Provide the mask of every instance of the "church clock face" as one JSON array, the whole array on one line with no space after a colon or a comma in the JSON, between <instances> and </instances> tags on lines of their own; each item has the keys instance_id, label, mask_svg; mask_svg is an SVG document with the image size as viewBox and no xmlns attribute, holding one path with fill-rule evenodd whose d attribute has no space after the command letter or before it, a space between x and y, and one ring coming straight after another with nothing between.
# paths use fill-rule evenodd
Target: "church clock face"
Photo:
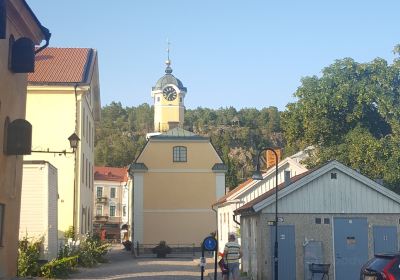
<instances>
[{"instance_id":1,"label":"church clock face","mask_svg":"<svg viewBox=\"0 0 400 280\"><path fill-rule=\"evenodd\" d=\"M166 100L171 101L175 100L177 96L177 93L173 86L168 86L163 89L163 95Z\"/></svg>"}]
</instances>

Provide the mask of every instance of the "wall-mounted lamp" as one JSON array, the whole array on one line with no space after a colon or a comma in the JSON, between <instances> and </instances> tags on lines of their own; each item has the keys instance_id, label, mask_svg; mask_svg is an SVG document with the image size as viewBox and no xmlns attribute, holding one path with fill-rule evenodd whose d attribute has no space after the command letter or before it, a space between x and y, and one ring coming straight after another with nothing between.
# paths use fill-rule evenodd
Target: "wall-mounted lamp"
<instances>
[{"instance_id":1,"label":"wall-mounted lamp","mask_svg":"<svg viewBox=\"0 0 400 280\"><path fill-rule=\"evenodd\" d=\"M78 142L79 144L80 139L77 135L76 133L73 133L68 139L70 143L70 147L72 148L72 152L67 152L66 150L60 151L49 151L51 150L43 151L37 151L31 150L31 152L40 153L47 153L62 154L66 155L67 154L71 154L75 153L75 150L78 146Z\"/></svg>"},{"instance_id":2,"label":"wall-mounted lamp","mask_svg":"<svg viewBox=\"0 0 400 280\"><path fill-rule=\"evenodd\" d=\"M8 117L5 124L4 141L4 149L5 154L10 155L28 155L33 152L38 153L42 153L65 154L63 155L75 153L77 147L80 140L76 133L73 133L68 139L70 143L70 147L72 148L73 152L67 152L66 150L60 151L52 151L48 150L42 151L37 151L31 150L32 129L32 125L27 121L23 119L17 119L9 123Z\"/></svg>"}]
</instances>

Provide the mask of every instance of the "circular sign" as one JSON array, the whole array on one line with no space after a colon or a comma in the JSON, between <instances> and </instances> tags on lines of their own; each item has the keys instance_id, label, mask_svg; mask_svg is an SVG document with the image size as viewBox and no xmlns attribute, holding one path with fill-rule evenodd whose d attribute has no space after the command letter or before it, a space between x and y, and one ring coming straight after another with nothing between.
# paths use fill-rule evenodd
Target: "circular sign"
<instances>
[{"instance_id":1,"label":"circular sign","mask_svg":"<svg viewBox=\"0 0 400 280\"><path fill-rule=\"evenodd\" d=\"M217 246L217 242L215 238L210 236L210 237L205 238L203 242L203 246L205 250L210 251L215 251Z\"/></svg>"}]
</instances>

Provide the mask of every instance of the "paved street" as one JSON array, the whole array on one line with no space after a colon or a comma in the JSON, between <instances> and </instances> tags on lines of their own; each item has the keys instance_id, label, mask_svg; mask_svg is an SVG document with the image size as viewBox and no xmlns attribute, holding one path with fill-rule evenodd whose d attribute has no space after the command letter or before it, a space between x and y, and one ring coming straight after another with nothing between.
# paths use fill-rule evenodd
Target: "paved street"
<instances>
[{"instance_id":1,"label":"paved street","mask_svg":"<svg viewBox=\"0 0 400 280\"><path fill-rule=\"evenodd\" d=\"M159 280L164 279L182 279L180 280L200 279L200 270L198 257L192 258L169 258L165 259L149 258L133 258L129 252L124 250L118 244L111 249L107 256L109 263L101 264L93 268L79 268L78 272L74 273L70 276L70 279L101 279L114 280L125 279L144 280L155 279ZM208 262L205 276L212 271L212 264ZM211 278L205 277L203 278L209 280ZM211 258L206 261L211 262Z\"/></svg>"}]
</instances>

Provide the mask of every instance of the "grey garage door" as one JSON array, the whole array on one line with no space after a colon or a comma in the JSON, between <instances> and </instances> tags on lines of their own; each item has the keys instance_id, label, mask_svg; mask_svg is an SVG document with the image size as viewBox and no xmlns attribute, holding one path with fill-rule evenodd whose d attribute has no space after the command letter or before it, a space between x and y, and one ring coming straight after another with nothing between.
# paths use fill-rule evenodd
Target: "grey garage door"
<instances>
[{"instance_id":1,"label":"grey garage door","mask_svg":"<svg viewBox=\"0 0 400 280\"><path fill-rule=\"evenodd\" d=\"M278 228L278 280L296 280L296 261L295 238L295 229L294 225L279 225ZM271 256L273 261L274 254L275 232L275 226L270 226L271 242ZM271 269L274 271L274 263L272 260L272 265Z\"/></svg>"},{"instance_id":2,"label":"grey garage door","mask_svg":"<svg viewBox=\"0 0 400 280\"><path fill-rule=\"evenodd\" d=\"M368 224L366 218L334 218L334 238L335 260L335 275L337 280L353 280L358 279L361 267L368 259Z\"/></svg>"},{"instance_id":3,"label":"grey garage door","mask_svg":"<svg viewBox=\"0 0 400 280\"><path fill-rule=\"evenodd\" d=\"M375 226L373 227L374 249L374 254L378 253L397 252L397 243L398 245L397 236L397 227L395 226Z\"/></svg>"}]
</instances>

